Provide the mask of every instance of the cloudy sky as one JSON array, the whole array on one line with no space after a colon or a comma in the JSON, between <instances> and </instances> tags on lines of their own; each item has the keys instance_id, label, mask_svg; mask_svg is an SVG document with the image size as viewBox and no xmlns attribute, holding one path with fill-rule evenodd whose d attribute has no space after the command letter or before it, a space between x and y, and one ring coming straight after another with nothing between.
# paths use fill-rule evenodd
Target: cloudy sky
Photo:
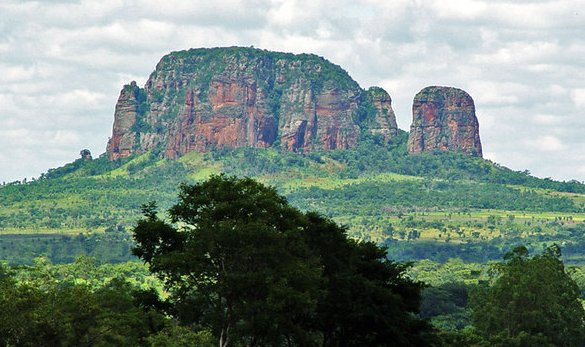
<instances>
[{"instance_id":1,"label":"cloudy sky","mask_svg":"<svg viewBox=\"0 0 585 347\"><path fill-rule=\"evenodd\" d=\"M114 107L121 87L133 80L143 85L159 59L168 52L197 47L246 46L298 53L316 53L343 67L362 87L381 86L391 94L400 129L409 130L412 100L419 90L430 85L448 85L466 90L475 100L485 157L516 170L530 170L535 176L585 181L585 0L534 1L524 0L339 0L332 1L304 0L207 0L203 1L155 0L59 0L46 1L0 0L0 182L33 177L78 158L81 148L89 148L95 156L103 153L112 127Z\"/></svg>"}]
</instances>

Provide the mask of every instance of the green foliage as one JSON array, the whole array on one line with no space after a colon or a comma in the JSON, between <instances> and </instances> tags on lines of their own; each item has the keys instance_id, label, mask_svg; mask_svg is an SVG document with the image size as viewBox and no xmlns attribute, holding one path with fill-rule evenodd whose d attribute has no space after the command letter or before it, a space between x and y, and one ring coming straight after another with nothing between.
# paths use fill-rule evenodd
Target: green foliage
<instances>
[{"instance_id":1,"label":"green foliage","mask_svg":"<svg viewBox=\"0 0 585 347\"><path fill-rule=\"evenodd\" d=\"M175 325L171 325L154 335L147 338L148 346L151 347L191 347L195 346L200 347L215 347L216 343L211 333L207 330L194 331L189 328Z\"/></svg>"},{"instance_id":2,"label":"green foliage","mask_svg":"<svg viewBox=\"0 0 585 347\"><path fill-rule=\"evenodd\" d=\"M104 157L89 161L78 160L61 168L49 170L41 179L24 183L11 183L0 187L0 258L15 263L30 263L38 254L45 254L55 262L69 262L80 254L90 254L103 260L122 261L130 259L127 251L132 245L126 234L140 214L140 203L156 199L164 210L175 202L179 183L192 184L207 178L211 173L226 172L239 176L250 176L273 185L295 206L320 212L347 226L351 237L388 245L392 259L403 260L428 258L443 261L456 256L468 261L485 261L499 258L501 253L513 245L522 243L538 251L554 242L563 243L565 258L574 263L584 262L583 249L585 195L579 193L584 186L577 182L559 182L531 177L525 172L515 172L482 159L458 153L439 153L411 156L406 154L406 132L401 132L384 146L366 138L356 149L300 154L275 149L243 148L231 150L223 149L207 153L191 153L177 160L160 159L156 151L114 162ZM517 219L509 221L506 215L515 215Z\"/></svg>"},{"instance_id":3,"label":"green foliage","mask_svg":"<svg viewBox=\"0 0 585 347\"><path fill-rule=\"evenodd\" d=\"M308 251L295 232L299 215L273 188L268 188L250 179L238 179L234 177L212 176L208 181L191 186L182 185L178 203L170 209L171 220L186 225L179 230L157 218L152 205L144 207L145 219L139 221L134 232L137 243L135 254L150 264L151 270L161 275L171 294L171 298L181 320L186 323L195 322L209 324L223 345L231 345L230 341L247 341L251 345L279 345L288 338L301 343L310 339L302 325L307 313L311 311L315 301L316 284L320 275L317 266L311 266L312 258L308 256Z\"/></svg>"},{"instance_id":4,"label":"green foliage","mask_svg":"<svg viewBox=\"0 0 585 347\"><path fill-rule=\"evenodd\" d=\"M357 242L348 240L344 229L332 221L314 213L306 213L308 223L304 231L304 237L308 245L321 261L325 281L322 286L323 294L318 303L315 324L322 335L322 346L384 346L390 344L399 346L416 345L428 345L432 340L429 327L426 323L415 316L419 309L422 283L413 281L404 275L409 264L395 263L387 259L386 250L370 242Z\"/></svg>"},{"instance_id":5,"label":"green foliage","mask_svg":"<svg viewBox=\"0 0 585 347\"><path fill-rule=\"evenodd\" d=\"M491 347L495 346L493 341L487 341L482 337L476 333L474 329L470 327L470 328L455 332L451 331L439 331L437 335L440 340L439 346L450 347L459 347L463 346L470 347ZM525 345L528 346L541 346L537 344L535 345ZM501 345L497 345L501 347L506 347ZM510 344L505 346L511 346Z\"/></svg>"},{"instance_id":6,"label":"green foliage","mask_svg":"<svg viewBox=\"0 0 585 347\"><path fill-rule=\"evenodd\" d=\"M474 323L479 333L487 339L493 340L495 345L505 345L574 346L582 346L585 341L585 312L579 300L580 293L577 285L565 271L563 263L560 259L560 249L554 245L541 254L529 257L526 247L518 247L504 256L505 262L498 264L495 268L497 275L490 286L482 286L472 293L471 301Z\"/></svg>"},{"instance_id":7,"label":"green foliage","mask_svg":"<svg viewBox=\"0 0 585 347\"><path fill-rule=\"evenodd\" d=\"M35 281L16 282L12 277L3 277L0 286L0 344L6 346L140 346L146 337L162 328L164 317L154 311L142 309L136 304L133 294L134 288L122 280L114 279L100 287L93 289L86 284L78 284L71 282L56 282L44 277L41 272Z\"/></svg>"},{"instance_id":8,"label":"green foliage","mask_svg":"<svg viewBox=\"0 0 585 347\"><path fill-rule=\"evenodd\" d=\"M277 346L283 344L309 346L315 345L334 346L388 345L392 341L393 345L422 344L431 340L429 327L414 315L418 311L421 284L405 278L406 265L387 261L385 250L372 243L359 243L348 239L345 230L330 220L313 213L304 214L292 207L276 191L249 178L240 179L232 176L217 175L202 183L181 186L178 203L169 210L172 225L158 218L154 203L143 206L144 218L138 221L134 234L137 244L134 253L148 263L151 270L163 278L169 293L174 315L183 323L208 326L222 346L243 343L247 345Z\"/></svg>"},{"instance_id":9,"label":"green foliage","mask_svg":"<svg viewBox=\"0 0 585 347\"><path fill-rule=\"evenodd\" d=\"M18 283L25 283L40 288L44 287L48 284L82 284L87 286L93 290L104 286L118 278L123 278L135 288L146 290L150 288L161 289L162 285L158 279L150 273L145 265L136 261L115 264L109 263L100 264L92 257L82 256L67 264L53 264L50 259L43 257L35 258L31 265L21 265L14 267L15 273L11 275Z\"/></svg>"},{"instance_id":10,"label":"green foliage","mask_svg":"<svg viewBox=\"0 0 585 347\"><path fill-rule=\"evenodd\" d=\"M328 205L326 210L320 211L333 216L350 214L348 209L352 209L360 215L367 214L360 211L355 211L356 204L363 212L375 210L375 206L385 206L406 207L415 206L429 209L440 206L446 209L484 209L572 212L578 212L582 210L566 197L548 196L529 191L523 191L502 185L480 184L473 182L458 181L454 182L418 181L391 181L389 182L367 182L349 185L333 190L313 188L290 193L288 198L295 203L299 201L309 202L330 199L337 201L351 201L353 204L333 205Z\"/></svg>"},{"instance_id":11,"label":"green foliage","mask_svg":"<svg viewBox=\"0 0 585 347\"><path fill-rule=\"evenodd\" d=\"M103 262L118 263L136 259L129 253L132 245L132 240L129 234L125 232L108 232L104 233L70 235L50 234L14 234L0 235L0 259L13 265L20 264L30 264L37 257L43 255L49 258L52 263L70 263L80 256L85 255L97 258Z\"/></svg>"},{"instance_id":12,"label":"green foliage","mask_svg":"<svg viewBox=\"0 0 585 347\"><path fill-rule=\"evenodd\" d=\"M101 155L98 159L88 160L79 159L62 167L55 169L49 169L47 173L41 175L40 180L49 179L54 179L64 178L74 173L78 177L98 175L115 169L120 163L109 161L105 155Z\"/></svg>"},{"instance_id":13,"label":"green foliage","mask_svg":"<svg viewBox=\"0 0 585 347\"><path fill-rule=\"evenodd\" d=\"M424 288L420 311L421 318L430 319L435 327L442 331L457 331L471 325L471 321L470 312L466 309L468 302L468 286L463 283L450 282L441 286Z\"/></svg>"}]
</instances>

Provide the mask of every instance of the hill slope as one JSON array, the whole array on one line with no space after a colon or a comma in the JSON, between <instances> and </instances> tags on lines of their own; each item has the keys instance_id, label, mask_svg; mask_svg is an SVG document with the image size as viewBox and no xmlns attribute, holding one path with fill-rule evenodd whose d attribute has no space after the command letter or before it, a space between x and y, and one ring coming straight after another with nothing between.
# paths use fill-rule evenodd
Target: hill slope
<instances>
[{"instance_id":1,"label":"hill slope","mask_svg":"<svg viewBox=\"0 0 585 347\"><path fill-rule=\"evenodd\" d=\"M70 246L70 252L46 247L44 253L54 253L54 261L73 259L75 253L96 253L107 260L107 254L83 243L99 234L103 243L112 238L117 253L114 259L121 259L123 251L129 249L127 232L139 216L139 205L155 199L163 210L174 202L178 185L204 179L213 173L225 172L243 176L251 176L277 187L295 206L323 213L346 225L353 237L389 244L391 256L400 259L428 259L443 260L452 257L476 260L496 259L513 244L526 243L537 249L553 242L563 243L566 257L581 261L582 237L585 230L585 186L577 182L560 182L532 177L524 172L515 172L486 160L455 152L427 153L413 156L406 153L406 134L401 132L388 147L366 141L351 150L319 151L303 154L274 149L245 148L216 150L206 153L192 152L176 160L162 159L151 152L112 162L104 156L91 161L79 160L45 174L42 179L24 184L9 184L0 188L0 233L9 237L13 245L21 241L15 235L38 235L40 245L49 238L47 244L59 247L55 236L69 236L72 242L81 242L79 246ZM16 260L21 254L1 240L0 258ZM28 246L34 254L35 244Z\"/></svg>"}]
</instances>

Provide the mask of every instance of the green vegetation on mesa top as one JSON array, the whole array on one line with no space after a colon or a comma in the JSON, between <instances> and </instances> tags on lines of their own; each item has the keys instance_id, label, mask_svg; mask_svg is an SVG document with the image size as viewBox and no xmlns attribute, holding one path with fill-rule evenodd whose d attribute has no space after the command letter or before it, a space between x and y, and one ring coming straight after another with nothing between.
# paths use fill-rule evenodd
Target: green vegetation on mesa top
<instances>
[{"instance_id":1,"label":"green vegetation on mesa top","mask_svg":"<svg viewBox=\"0 0 585 347\"><path fill-rule=\"evenodd\" d=\"M8 183L0 187L0 259L16 262L30 262L34 255L45 254L55 262L70 261L80 254L94 255L106 261L121 261L125 259L121 254L128 248L126 231L132 227L139 216L139 206L145 202L156 200L163 212L175 202L178 185L183 182L192 183L206 179L210 174L222 172L256 178L275 187L300 209L317 211L347 226L352 237L390 245L389 254L396 259L430 259L441 261L456 257L478 262L500 258L503 253L520 243L526 244L532 251L540 251L554 242L561 243L566 262L584 263L585 203L585 185L578 182L560 182L532 177L526 172L513 171L486 160L452 152L408 155L405 148L406 134L402 132L391 143L383 144L375 136L354 149L324 152L292 153L273 149L242 148L233 150L221 149L207 153L192 152L176 160L161 159L156 151L112 163L103 156L91 161L78 160L59 168L50 170L36 181ZM110 258L105 250L110 248L116 252Z\"/></svg>"},{"instance_id":2,"label":"green vegetation on mesa top","mask_svg":"<svg viewBox=\"0 0 585 347\"><path fill-rule=\"evenodd\" d=\"M286 67L287 73L300 73L307 74L316 83L326 80L334 81L336 86L343 88L359 88L359 86L343 68L315 54L297 54L271 51L249 47L219 47L215 48L199 48L173 52L163 57L156 69L182 68L182 72L189 73L193 71L202 71L210 78L217 72L223 71L228 60L234 59L238 62L246 62L259 73L264 72L266 68L271 67L279 61L294 62L298 64L293 68ZM175 64L176 60L181 60L181 64ZM248 63L253 60L258 62L252 64ZM260 77L260 81L265 79ZM196 65L197 69L192 68Z\"/></svg>"}]
</instances>

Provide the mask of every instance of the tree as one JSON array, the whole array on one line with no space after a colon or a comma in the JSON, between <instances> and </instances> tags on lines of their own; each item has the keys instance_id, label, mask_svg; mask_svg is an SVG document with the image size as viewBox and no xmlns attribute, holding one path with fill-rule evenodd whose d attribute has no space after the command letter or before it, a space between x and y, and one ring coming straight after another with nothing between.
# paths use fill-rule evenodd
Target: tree
<instances>
[{"instance_id":1,"label":"tree","mask_svg":"<svg viewBox=\"0 0 585 347\"><path fill-rule=\"evenodd\" d=\"M411 280L404 275L409 265L388 261L385 247L381 248L371 242L359 242L349 239L345 228L341 227L331 220L310 212L306 214L307 224L303 230L304 236L310 248L321 260L324 279L315 320L316 328L322 333L322 346L402 346L431 345L433 340L430 327L427 322L417 318L421 297L422 284Z\"/></svg>"},{"instance_id":2,"label":"tree","mask_svg":"<svg viewBox=\"0 0 585 347\"><path fill-rule=\"evenodd\" d=\"M212 334L208 331L204 330L198 331L194 331L186 327L171 325L155 335L150 336L147 340L149 347L190 347L194 346L201 347L210 347L215 346Z\"/></svg>"},{"instance_id":3,"label":"tree","mask_svg":"<svg viewBox=\"0 0 585 347\"><path fill-rule=\"evenodd\" d=\"M57 281L41 268L33 270L39 272L32 281L17 282L11 273L6 271L0 265L0 346L132 346L143 345L147 336L163 328L165 317L156 312L145 309L136 304L134 294L135 289L123 280L115 279L94 291L87 285L64 281Z\"/></svg>"},{"instance_id":4,"label":"tree","mask_svg":"<svg viewBox=\"0 0 585 347\"><path fill-rule=\"evenodd\" d=\"M179 202L169 210L171 224L159 218L153 203L143 206L144 218L138 222L134 232L136 243L134 253L148 263L151 270L162 278L170 295L171 312L183 324L196 324L212 332L221 346L240 345L255 346L405 346L429 344L429 325L416 317L422 285L409 279L404 275L407 265L392 262L386 259L386 250L368 242L357 242L347 238L346 229L315 213L303 213L293 207L271 187L267 187L249 178L228 177L222 174L213 176L206 182L180 186Z\"/></svg>"},{"instance_id":5,"label":"tree","mask_svg":"<svg viewBox=\"0 0 585 347\"><path fill-rule=\"evenodd\" d=\"M267 187L249 178L240 179L223 175L217 175L202 183L180 186L179 201L169 212L174 226L157 218L153 203L144 207L145 219L139 221L134 232L137 243L134 253L148 263L152 271L158 273L170 291L175 313L183 323L199 323L210 328L220 341L220 346L227 346L236 341L252 346L280 345L286 341L293 341L297 345L311 342L310 330L303 326L315 308L320 270L298 231L301 213L288 205L286 199L278 195L274 188Z\"/></svg>"},{"instance_id":6,"label":"tree","mask_svg":"<svg viewBox=\"0 0 585 347\"><path fill-rule=\"evenodd\" d=\"M471 300L474 322L480 334L492 341L493 345L521 346L528 345L553 346L583 346L585 342L585 313L579 299L580 295L578 287L565 271L563 263L560 259L560 249L556 245L548 248L541 254L530 257L527 249L521 245L503 257L505 261L496 267L497 275L492 285L479 288L472 293Z\"/></svg>"}]
</instances>

